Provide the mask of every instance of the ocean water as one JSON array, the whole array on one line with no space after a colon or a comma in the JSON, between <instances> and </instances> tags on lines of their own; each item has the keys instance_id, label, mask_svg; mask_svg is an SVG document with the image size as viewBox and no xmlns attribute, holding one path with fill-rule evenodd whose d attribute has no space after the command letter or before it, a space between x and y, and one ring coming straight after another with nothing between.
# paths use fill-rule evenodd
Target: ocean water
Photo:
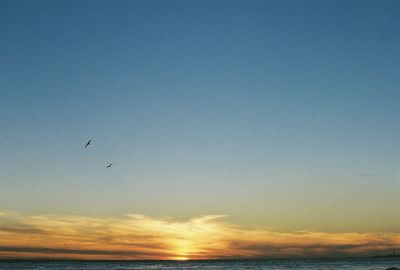
<instances>
[{"instance_id":1,"label":"ocean water","mask_svg":"<svg viewBox=\"0 0 400 270\"><path fill-rule=\"evenodd\" d=\"M3 270L95 270L160 270L164 269L173 270L240 270L251 269L260 270L264 269L279 270L292 270L294 269L307 270L383 270L392 267L396 267L400 268L400 258L396 258L374 259L309 259L265 260L230 260L226 261L222 260L214 261L185 261L181 262L173 261L0 261L0 269Z\"/></svg>"}]
</instances>

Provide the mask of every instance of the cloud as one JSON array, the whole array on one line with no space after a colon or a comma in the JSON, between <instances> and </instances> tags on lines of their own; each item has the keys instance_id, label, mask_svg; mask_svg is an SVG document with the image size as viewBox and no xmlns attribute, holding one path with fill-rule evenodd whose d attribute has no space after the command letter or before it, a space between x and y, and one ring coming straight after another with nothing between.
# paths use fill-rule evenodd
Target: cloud
<instances>
[{"instance_id":1,"label":"cloud","mask_svg":"<svg viewBox=\"0 0 400 270\"><path fill-rule=\"evenodd\" d=\"M365 178L371 178L372 176L372 174L367 172L362 172L360 175Z\"/></svg>"},{"instance_id":2,"label":"cloud","mask_svg":"<svg viewBox=\"0 0 400 270\"><path fill-rule=\"evenodd\" d=\"M117 255L122 256L131 256L144 255L148 255L147 253L139 251L127 251L119 250L121 251L107 250L101 250L93 249L95 250L85 249L69 249L53 248L31 247L12 247L2 246L0 248L0 252L4 251L7 252L37 253L46 254L67 254L90 255L109 255L113 256Z\"/></svg>"},{"instance_id":3,"label":"cloud","mask_svg":"<svg viewBox=\"0 0 400 270\"><path fill-rule=\"evenodd\" d=\"M279 232L264 228L244 228L226 222L225 216L208 215L194 218L184 221L176 221L170 218L157 218L140 215L128 215L116 218L108 217L96 217L57 215L51 215L29 216L3 212L0 218L0 258L64 258L87 259L208 259L223 258L310 257L363 256L383 252L400 245L400 234L372 232L368 233L334 233L309 231Z\"/></svg>"},{"instance_id":4,"label":"cloud","mask_svg":"<svg viewBox=\"0 0 400 270\"><path fill-rule=\"evenodd\" d=\"M13 233L17 233L34 234L42 234L46 233L45 231L37 228L33 228L29 226L26 226L28 227L18 224L14 226L10 225L8 227L6 226L0 226L0 231L8 232Z\"/></svg>"}]
</instances>

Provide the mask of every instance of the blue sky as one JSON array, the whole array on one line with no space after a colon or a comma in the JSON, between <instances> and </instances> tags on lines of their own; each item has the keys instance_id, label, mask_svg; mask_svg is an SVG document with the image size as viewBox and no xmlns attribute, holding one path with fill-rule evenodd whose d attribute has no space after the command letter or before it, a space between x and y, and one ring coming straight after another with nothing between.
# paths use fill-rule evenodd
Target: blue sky
<instances>
[{"instance_id":1,"label":"blue sky","mask_svg":"<svg viewBox=\"0 0 400 270\"><path fill-rule=\"evenodd\" d=\"M4 209L34 213L77 213L110 215L130 212L186 218L203 214L226 214L237 223L269 225L279 229L362 230L395 230L400 224L392 206L400 203L399 197L400 71L400 5L398 1L0 1L0 173L0 204ZM92 148L84 150L83 146L89 138L93 138ZM109 162L115 163L112 169L104 170Z\"/></svg>"}]
</instances>

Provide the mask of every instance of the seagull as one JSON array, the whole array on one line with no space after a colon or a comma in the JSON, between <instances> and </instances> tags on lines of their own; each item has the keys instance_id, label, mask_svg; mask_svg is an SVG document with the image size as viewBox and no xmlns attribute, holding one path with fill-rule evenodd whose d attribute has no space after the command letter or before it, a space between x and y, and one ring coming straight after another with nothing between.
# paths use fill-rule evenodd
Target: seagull
<instances>
[{"instance_id":1,"label":"seagull","mask_svg":"<svg viewBox=\"0 0 400 270\"><path fill-rule=\"evenodd\" d=\"M111 167L112 165L112 163L111 163L105 168L107 169Z\"/></svg>"},{"instance_id":2,"label":"seagull","mask_svg":"<svg viewBox=\"0 0 400 270\"><path fill-rule=\"evenodd\" d=\"M91 146L91 143L92 139L90 139L86 144L84 148L86 149L90 144Z\"/></svg>"}]
</instances>

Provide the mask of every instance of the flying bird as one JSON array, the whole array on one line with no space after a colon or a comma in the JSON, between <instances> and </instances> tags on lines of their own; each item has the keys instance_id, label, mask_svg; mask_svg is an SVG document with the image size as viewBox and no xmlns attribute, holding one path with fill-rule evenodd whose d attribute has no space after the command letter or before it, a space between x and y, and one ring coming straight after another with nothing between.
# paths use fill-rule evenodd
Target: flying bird
<instances>
[{"instance_id":1,"label":"flying bird","mask_svg":"<svg viewBox=\"0 0 400 270\"><path fill-rule=\"evenodd\" d=\"M91 146L91 143L92 139L90 139L86 144L84 148L86 149L90 144Z\"/></svg>"},{"instance_id":2,"label":"flying bird","mask_svg":"<svg viewBox=\"0 0 400 270\"><path fill-rule=\"evenodd\" d=\"M107 169L111 167L112 165L112 163L111 163L105 168Z\"/></svg>"}]
</instances>

